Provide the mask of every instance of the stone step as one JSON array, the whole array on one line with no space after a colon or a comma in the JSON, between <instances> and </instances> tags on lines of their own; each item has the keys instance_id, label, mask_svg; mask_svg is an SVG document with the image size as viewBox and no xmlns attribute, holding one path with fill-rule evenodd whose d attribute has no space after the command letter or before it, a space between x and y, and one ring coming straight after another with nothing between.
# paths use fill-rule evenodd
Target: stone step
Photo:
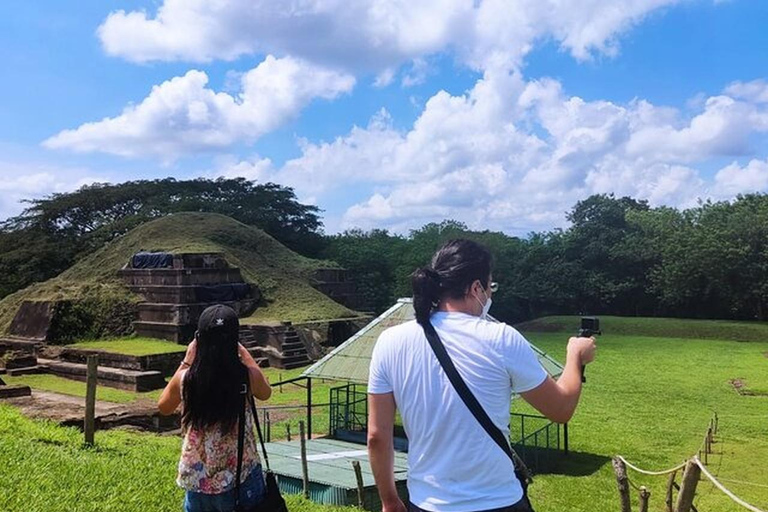
<instances>
[{"instance_id":1,"label":"stone step","mask_svg":"<svg viewBox=\"0 0 768 512\"><path fill-rule=\"evenodd\" d=\"M165 375L172 375L185 355L184 351L138 356L129 355L98 350L63 347L59 352L56 359L73 363L86 364L88 355L98 355L99 366L125 369L139 371L158 371ZM183 349L183 345L178 346Z\"/></svg>"},{"instance_id":2,"label":"stone step","mask_svg":"<svg viewBox=\"0 0 768 512\"><path fill-rule=\"evenodd\" d=\"M239 301L210 302L185 304L162 303L142 302L138 306L139 321L181 324L196 324L201 313L208 307L215 304L222 304L230 307L239 315L247 314L253 311L256 306L256 299L244 299Z\"/></svg>"},{"instance_id":3,"label":"stone step","mask_svg":"<svg viewBox=\"0 0 768 512\"><path fill-rule=\"evenodd\" d=\"M196 325L177 325L169 323L159 322L134 321L133 325L136 335L164 339L186 344L192 340L196 329Z\"/></svg>"},{"instance_id":4,"label":"stone step","mask_svg":"<svg viewBox=\"0 0 768 512\"><path fill-rule=\"evenodd\" d=\"M5 399L21 397L27 396L31 396L31 390L29 386L25 385L4 385L0 387L0 399Z\"/></svg>"},{"instance_id":5,"label":"stone step","mask_svg":"<svg viewBox=\"0 0 768 512\"><path fill-rule=\"evenodd\" d=\"M281 352L284 357L307 356L306 348L302 345L300 348L288 349L283 348Z\"/></svg>"},{"instance_id":6,"label":"stone step","mask_svg":"<svg viewBox=\"0 0 768 512\"><path fill-rule=\"evenodd\" d=\"M303 359L305 360L299 360L291 362L287 362L283 363L283 368L287 370L306 366L312 363L312 361L307 358Z\"/></svg>"},{"instance_id":7,"label":"stone step","mask_svg":"<svg viewBox=\"0 0 768 512\"><path fill-rule=\"evenodd\" d=\"M28 375L48 373L45 367L38 365L33 366L16 368L8 368L7 372L9 376L15 376Z\"/></svg>"},{"instance_id":8,"label":"stone step","mask_svg":"<svg viewBox=\"0 0 768 512\"><path fill-rule=\"evenodd\" d=\"M221 297L223 292L219 290L228 286L243 284L245 283L228 283L218 284L211 285L128 285L130 290L145 297L148 302L155 303L192 304L208 301L213 297ZM239 300L253 299L257 300L261 297L257 286L249 285L246 294L241 292L237 294Z\"/></svg>"},{"instance_id":9,"label":"stone step","mask_svg":"<svg viewBox=\"0 0 768 512\"><path fill-rule=\"evenodd\" d=\"M5 368L9 370L33 367L37 365L37 360L36 356L28 353L23 353L20 356L18 352L10 354L6 354L5 359Z\"/></svg>"},{"instance_id":10,"label":"stone step","mask_svg":"<svg viewBox=\"0 0 768 512\"><path fill-rule=\"evenodd\" d=\"M306 355L298 356L281 357L271 354L267 354L267 358L269 359L270 366L276 368L291 369L308 365L312 362Z\"/></svg>"},{"instance_id":11,"label":"stone step","mask_svg":"<svg viewBox=\"0 0 768 512\"><path fill-rule=\"evenodd\" d=\"M9 336L0 338L0 351L11 350L16 350L32 354L36 353L37 350L45 344L42 340L37 340L33 339Z\"/></svg>"},{"instance_id":12,"label":"stone step","mask_svg":"<svg viewBox=\"0 0 768 512\"><path fill-rule=\"evenodd\" d=\"M97 373L98 385L134 391L149 391L165 387L166 383L161 372L155 371L139 371L99 366ZM60 376L74 380L86 381L87 365L62 361L40 359L39 363L51 373Z\"/></svg>"},{"instance_id":13,"label":"stone step","mask_svg":"<svg viewBox=\"0 0 768 512\"><path fill-rule=\"evenodd\" d=\"M236 268L224 268L174 269L163 268L159 269L120 269L118 274L128 286L179 285L213 285L229 283L244 283L240 270Z\"/></svg>"}]
</instances>

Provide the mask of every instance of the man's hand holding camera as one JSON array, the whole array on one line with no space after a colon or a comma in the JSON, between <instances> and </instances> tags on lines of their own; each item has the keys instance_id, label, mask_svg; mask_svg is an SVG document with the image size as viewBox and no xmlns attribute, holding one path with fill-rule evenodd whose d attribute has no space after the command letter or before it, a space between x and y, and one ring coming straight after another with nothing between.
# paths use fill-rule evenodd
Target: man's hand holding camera
<instances>
[{"instance_id":1,"label":"man's hand holding camera","mask_svg":"<svg viewBox=\"0 0 768 512\"><path fill-rule=\"evenodd\" d=\"M567 347L568 357L576 357L582 367L594 360L596 349L595 337L570 337Z\"/></svg>"}]
</instances>

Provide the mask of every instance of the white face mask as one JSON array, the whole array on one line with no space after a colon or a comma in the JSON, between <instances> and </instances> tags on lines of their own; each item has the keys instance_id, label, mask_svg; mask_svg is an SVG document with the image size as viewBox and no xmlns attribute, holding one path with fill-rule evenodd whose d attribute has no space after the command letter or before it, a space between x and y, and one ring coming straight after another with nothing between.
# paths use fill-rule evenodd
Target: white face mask
<instances>
[{"instance_id":1,"label":"white face mask","mask_svg":"<svg viewBox=\"0 0 768 512\"><path fill-rule=\"evenodd\" d=\"M486 295L487 299L484 305L475 295L476 299L481 306L482 307L482 311L479 318L486 319L489 311L492 304L492 300L490 296L489 296L483 291L484 295Z\"/></svg>"}]
</instances>

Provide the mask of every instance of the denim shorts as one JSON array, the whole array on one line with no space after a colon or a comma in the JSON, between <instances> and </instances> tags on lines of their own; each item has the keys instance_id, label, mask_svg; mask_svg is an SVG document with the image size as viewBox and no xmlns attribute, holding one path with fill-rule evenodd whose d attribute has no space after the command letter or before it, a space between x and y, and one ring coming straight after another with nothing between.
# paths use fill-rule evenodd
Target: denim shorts
<instances>
[{"instance_id":1,"label":"denim shorts","mask_svg":"<svg viewBox=\"0 0 768 512\"><path fill-rule=\"evenodd\" d=\"M233 512L235 508L235 489L230 490L219 494L207 494L190 491L186 491L183 512ZM247 478L240 486L240 505L245 508L253 507L262 501L266 495L266 489L264 477L261 465L259 463L251 472Z\"/></svg>"}]
</instances>

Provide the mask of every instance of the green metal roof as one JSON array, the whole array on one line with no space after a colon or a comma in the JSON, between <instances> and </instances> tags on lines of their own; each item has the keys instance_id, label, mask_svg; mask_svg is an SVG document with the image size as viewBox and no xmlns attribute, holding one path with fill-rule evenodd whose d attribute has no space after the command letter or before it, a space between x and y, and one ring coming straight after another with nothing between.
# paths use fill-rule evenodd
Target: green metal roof
<instances>
[{"instance_id":1,"label":"green metal roof","mask_svg":"<svg viewBox=\"0 0 768 512\"><path fill-rule=\"evenodd\" d=\"M372 351L378 337L385 329L415 319L411 298L403 298L385 312L313 365L303 372L302 376L367 384L369 367ZM557 361L536 347L531 343L531 348L535 351L542 366L550 375L556 378L563 372L563 366ZM489 316L492 321L497 320Z\"/></svg>"},{"instance_id":2,"label":"green metal roof","mask_svg":"<svg viewBox=\"0 0 768 512\"><path fill-rule=\"evenodd\" d=\"M362 476L364 509L369 510L381 510L381 505L368 458L366 445L326 438L306 440L306 450L309 482L308 489L310 499L317 503L339 505L358 505L357 481L352 461L357 460L360 464ZM300 441L266 443L271 468L277 476L280 489L283 493L297 494L303 492L303 486ZM394 457L394 475L398 493L403 499L407 499L407 454L395 450Z\"/></svg>"}]
</instances>

